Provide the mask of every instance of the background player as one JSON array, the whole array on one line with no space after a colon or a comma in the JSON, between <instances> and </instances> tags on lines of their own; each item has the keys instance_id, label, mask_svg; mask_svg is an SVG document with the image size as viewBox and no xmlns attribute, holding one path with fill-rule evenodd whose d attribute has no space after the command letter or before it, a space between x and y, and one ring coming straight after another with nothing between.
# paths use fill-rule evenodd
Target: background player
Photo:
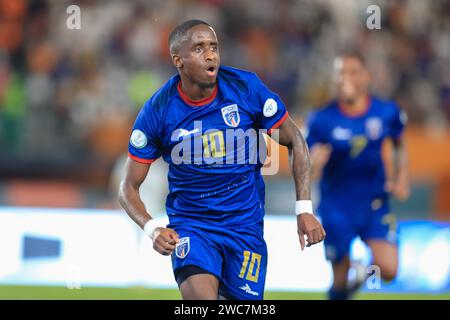
<instances>
[{"instance_id":1,"label":"background player","mask_svg":"<svg viewBox=\"0 0 450 320\"><path fill-rule=\"evenodd\" d=\"M255 74L227 67L220 67L220 58L216 33L206 22L193 20L180 24L169 36L169 45L173 63L178 70L178 75L173 77L145 103L136 120L129 146L129 158L125 166L125 176L120 186L119 199L128 214L153 240L154 249L164 255L172 254L172 265L183 299L217 299L219 294L225 298L246 299L263 299L267 257L267 250L263 235L264 197L264 183L260 172L261 164L248 162L251 139L245 139L246 163L223 164L219 161L236 154L229 150L229 130L266 129L270 131L279 127L279 142L288 147L291 153L297 200L296 207L298 230L302 251L305 245L305 234L309 245L316 244L324 239L325 233L321 225L313 215L310 198L310 163L306 144L297 127L288 115L283 102L263 84ZM169 163L169 194L165 203L170 223L167 228L155 225L140 199L139 187L146 176L151 163L161 156ZM182 155L191 160L201 159L201 163L176 163L172 153L186 141L194 146L194 152ZM200 139L201 150L195 150L195 139Z\"/></svg>"},{"instance_id":2,"label":"background player","mask_svg":"<svg viewBox=\"0 0 450 320\"><path fill-rule=\"evenodd\" d=\"M407 118L393 102L383 101L368 94L370 78L362 57L357 53L346 53L336 58L334 64L334 74L337 93L337 100L320 110L311 114L308 120L307 142L311 150L312 172L313 179L320 179L320 195L321 199L318 210L324 227L327 232L325 243L327 259L331 260L334 277L333 285L329 292L329 299L348 299L355 288L349 288L347 281L350 264L349 253L351 241L358 236L371 248L373 264L380 267L382 279L391 280L396 276L398 263L396 226L395 217L389 212L388 197L389 192L403 201L409 197L409 186L407 168L407 156L402 137L402 132ZM392 180L386 181L382 157L382 143L387 137L393 140L393 162L394 174Z\"/></svg>"}]
</instances>

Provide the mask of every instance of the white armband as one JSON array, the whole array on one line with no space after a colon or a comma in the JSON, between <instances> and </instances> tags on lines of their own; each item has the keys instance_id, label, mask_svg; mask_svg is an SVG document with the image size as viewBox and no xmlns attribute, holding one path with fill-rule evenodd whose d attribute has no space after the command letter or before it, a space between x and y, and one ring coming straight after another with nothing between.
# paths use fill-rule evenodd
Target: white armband
<instances>
[{"instance_id":1,"label":"white armband","mask_svg":"<svg viewBox=\"0 0 450 320\"><path fill-rule=\"evenodd\" d=\"M144 226L144 231L152 240L153 242L153 235L156 228L160 227L157 222L153 219L150 219Z\"/></svg>"},{"instance_id":2,"label":"white armband","mask_svg":"<svg viewBox=\"0 0 450 320\"><path fill-rule=\"evenodd\" d=\"M296 206L295 211L297 216L298 215L304 213L308 213L313 215L313 211L312 202L311 200L300 200L296 201Z\"/></svg>"}]
</instances>

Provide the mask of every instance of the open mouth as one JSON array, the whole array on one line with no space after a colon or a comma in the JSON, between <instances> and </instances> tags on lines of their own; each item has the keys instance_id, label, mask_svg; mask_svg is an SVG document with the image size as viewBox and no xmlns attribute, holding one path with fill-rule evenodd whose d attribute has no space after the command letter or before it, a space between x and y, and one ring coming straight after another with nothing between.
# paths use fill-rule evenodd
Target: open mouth
<instances>
[{"instance_id":1,"label":"open mouth","mask_svg":"<svg viewBox=\"0 0 450 320\"><path fill-rule=\"evenodd\" d=\"M206 70L208 75L212 76L215 75L216 71L216 68L212 66L210 68L209 66Z\"/></svg>"}]
</instances>

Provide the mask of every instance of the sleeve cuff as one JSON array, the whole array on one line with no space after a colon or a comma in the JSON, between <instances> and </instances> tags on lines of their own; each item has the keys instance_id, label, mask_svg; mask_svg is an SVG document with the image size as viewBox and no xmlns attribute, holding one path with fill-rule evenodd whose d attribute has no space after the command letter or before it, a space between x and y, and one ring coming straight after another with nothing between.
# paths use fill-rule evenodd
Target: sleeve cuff
<instances>
[{"instance_id":1,"label":"sleeve cuff","mask_svg":"<svg viewBox=\"0 0 450 320\"><path fill-rule=\"evenodd\" d=\"M157 160L157 158L153 159L146 159L140 158L131 154L132 153L128 152L128 157L133 160L140 163L145 164L150 164Z\"/></svg>"},{"instance_id":2,"label":"sleeve cuff","mask_svg":"<svg viewBox=\"0 0 450 320\"><path fill-rule=\"evenodd\" d=\"M288 114L287 110L284 115L283 115L281 119L280 119L268 130L268 134L270 135L272 131L273 130L279 128L282 124L287 118L289 114Z\"/></svg>"}]
</instances>

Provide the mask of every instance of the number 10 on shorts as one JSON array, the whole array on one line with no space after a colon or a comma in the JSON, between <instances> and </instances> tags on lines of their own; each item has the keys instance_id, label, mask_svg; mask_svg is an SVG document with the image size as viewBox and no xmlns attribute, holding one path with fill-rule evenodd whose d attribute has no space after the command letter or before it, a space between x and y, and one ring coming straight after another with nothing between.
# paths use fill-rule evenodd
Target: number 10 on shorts
<instances>
[{"instance_id":1,"label":"number 10 on shorts","mask_svg":"<svg viewBox=\"0 0 450 320\"><path fill-rule=\"evenodd\" d=\"M259 274L261 261L261 255L253 252L248 251L244 251L243 254L244 258L239 276L240 278L244 278L244 277L246 273L246 280L248 280L257 283L258 281ZM256 264L256 269L255 267Z\"/></svg>"}]
</instances>

